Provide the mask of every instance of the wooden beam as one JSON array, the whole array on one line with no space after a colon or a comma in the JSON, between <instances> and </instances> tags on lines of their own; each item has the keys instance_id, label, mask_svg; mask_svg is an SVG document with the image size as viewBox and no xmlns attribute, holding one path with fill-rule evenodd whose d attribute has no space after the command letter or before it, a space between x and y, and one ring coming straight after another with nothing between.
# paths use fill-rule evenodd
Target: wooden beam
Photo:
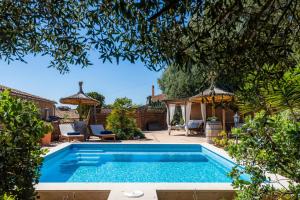
<instances>
[{"instance_id":1,"label":"wooden beam","mask_svg":"<svg viewBox=\"0 0 300 200\"><path fill-rule=\"evenodd\" d=\"M222 116L223 126L223 130L226 131L226 115L225 108L222 108Z\"/></svg>"}]
</instances>

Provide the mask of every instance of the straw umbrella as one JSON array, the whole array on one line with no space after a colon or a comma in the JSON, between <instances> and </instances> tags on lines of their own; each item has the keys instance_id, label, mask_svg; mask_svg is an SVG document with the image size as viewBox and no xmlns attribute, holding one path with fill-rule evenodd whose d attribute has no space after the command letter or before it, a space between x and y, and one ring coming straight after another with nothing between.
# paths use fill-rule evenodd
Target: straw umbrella
<instances>
[{"instance_id":1,"label":"straw umbrella","mask_svg":"<svg viewBox=\"0 0 300 200\"><path fill-rule=\"evenodd\" d=\"M190 98L191 103L192 102L201 103L201 109L207 105L204 104L208 103L212 103L213 104L212 109L212 116L215 116L215 111L214 104L217 103L225 102L229 102L234 100L234 94L230 92L225 91L212 85L211 87ZM224 131L225 129L225 110L223 107L222 112L222 117L223 121L222 123Z\"/></svg>"},{"instance_id":2,"label":"straw umbrella","mask_svg":"<svg viewBox=\"0 0 300 200\"><path fill-rule=\"evenodd\" d=\"M83 87L83 83L81 80L79 83L79 92L73 95L63 98L60 99L60 103L67 104L75 105L79 105L79 109L80 107L80 105L90 105L94 106L94 115L96 114L95 111L95 106L99 104L99 101L86 95L83 91L82 85ZM82 116L80 114L80 120L82 120ZM94 116L94 117L96 121L96 116ZM80 111L79 114L81 113Z\"/></svg>"}]
</instances>

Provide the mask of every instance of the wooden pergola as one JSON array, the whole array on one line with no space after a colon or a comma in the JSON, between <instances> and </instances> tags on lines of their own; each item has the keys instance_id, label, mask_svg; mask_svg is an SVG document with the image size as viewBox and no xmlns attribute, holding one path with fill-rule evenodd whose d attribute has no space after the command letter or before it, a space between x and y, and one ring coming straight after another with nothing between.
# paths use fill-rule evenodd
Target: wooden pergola
<instances>
[{"instance_id":1,"label":"wooden pergola","mask_svg":"<svg viewBox=\"0 0 300 200\"><path fill-rule=\"evenodd\" d=\"M196 95L189 98L175 99L167 99L163 101L166 105L167 109L167 123L169 127L170 125L170 107L175 105L176 106L184 106L184 113L182 113L184 118L185 123L186 122L187 116L187 107L192 105L190 104L195 103L200 103L202 107L201 110L204 106L206 110L206 105L211 103L213 105L212 108L212 116L215 116L215 111L214 104L217 103L227 103L233 101L234 101L234 94L221 89L214 86L211 86L211 87L203 91ZM225 109L223 106L222 111L222 124L223 130L225 130L226 116ZM204 123L206 123L206 119L205 118ZM169 132L170 134L170 129Z\"/></svg>"},{"instance_id":2,"label":"wooden pergola","mask_svg":"<svg viewBox=\"0 0 300 200\"><path fill-rule=\"evenodd\" d=\"M216 103L220 103L225 102L223 103L234 101L234 94L230 92L228 92L214 86L211 86L211 87L190 98L188 99L192 102L199 103L203 103L208 104L206 103L211 103L214 105ZM222 124L223 130L225 130L226 116L225 109L223 106L222 111ZM215 116L215 109L213 105L212 107L212 116Z\"/></svg>"}]
</instances>

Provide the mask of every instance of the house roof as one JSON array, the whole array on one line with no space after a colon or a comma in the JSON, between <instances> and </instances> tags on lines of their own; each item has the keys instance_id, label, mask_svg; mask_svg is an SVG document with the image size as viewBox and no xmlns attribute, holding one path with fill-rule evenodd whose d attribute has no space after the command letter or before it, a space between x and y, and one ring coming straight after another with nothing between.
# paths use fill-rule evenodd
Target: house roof
<instances>
[{"instance_id":1,"label":"house roof","mask_svg":"<svg viewBox=\"0 0 300 200\"><path fill-rule=\"evenodd\" d=\"M76 109L62 109L59 107L60 108L56 108L55 112L55 116L61 118L61 119L65 118L72 119L79 119L79 115Z\"/></svg>"},{"instance_id":2,"label":"house roof","mask_svg":"<svg viewBox=\"0 0 300 200\"><path fill-rule=\"evenodd\" d=\"M47 99L39 96L28 93L15 89L2 85L0 85L0 92L3 92L5 90L9 90L11 95L26 99L30 100L41 101L47 102L51 103L56 104L56 102L52 100Z\"/></svg>"}]
</instances>

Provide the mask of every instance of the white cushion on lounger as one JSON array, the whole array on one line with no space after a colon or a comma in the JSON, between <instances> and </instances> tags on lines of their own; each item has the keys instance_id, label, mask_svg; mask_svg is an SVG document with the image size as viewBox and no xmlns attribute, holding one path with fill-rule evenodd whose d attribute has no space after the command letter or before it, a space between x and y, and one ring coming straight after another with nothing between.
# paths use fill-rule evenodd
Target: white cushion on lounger
<instances>
[{"instance_id":1,"label":"white cushion on lounger","mask_svg":"<svg viewBox=\"0 0 300 200\"><path fill-rule=\"evenodd\" d=\"M72 133L76 132L75 129L74 124L59 124L59 128L61 133L61 135L68 137L77 136L79 135L68 135L68 133Z\"/></svg>"},{"instance_id":2,"label":"white cushion on lounger","mask_svg":"<svg viewBox=\"0 0 300 200\"><path fill-rule=\"evenodd\" d=\"M203 122L203 120L190 120L188 123L187 127L189 128L187 129L195 129L200 127L200 126Z\"/></svg>"}]
</instances>

